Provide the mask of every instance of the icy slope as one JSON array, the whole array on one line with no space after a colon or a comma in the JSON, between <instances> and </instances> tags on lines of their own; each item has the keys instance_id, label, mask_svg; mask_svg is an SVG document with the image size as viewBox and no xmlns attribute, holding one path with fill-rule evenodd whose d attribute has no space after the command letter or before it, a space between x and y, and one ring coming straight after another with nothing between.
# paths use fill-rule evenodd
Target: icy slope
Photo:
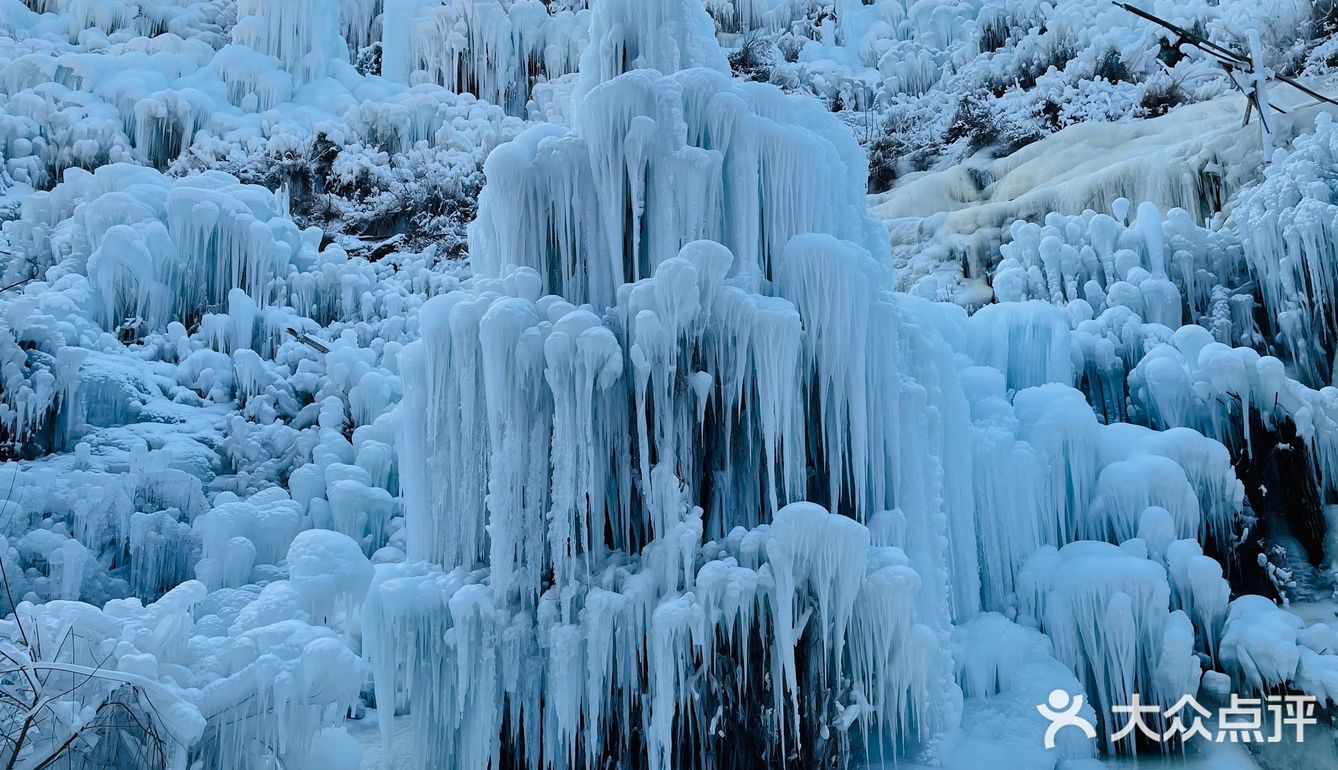
<instances>
[{"instance_id":1,"label":"icy slope","mask_svg":"<svg viewBox=\"0 0 1338 770\"><path fill-rule=\"evenodd\" d=\"M972 305L982 301L982 283L991 273L997 246L1008 237L1001 229L1017 219L1037 221L1049 213L1078 214L1087 209L1109 213L1118 199L1153 203L1161 209L1181 208L1197 223L1231 208L1236 193L1261 172L1262 154L1258 118L1243 126L1245 98L1235 92L1203 102L1177 107L1164 116L1128 123L1079 123L998 159L986 152L944 170L922 172L902 177L890 191L870 196L870 206L892 231L900 277L898 286L931 299L952 299ZM1270 96L1288 115L1270 114L1268 122L1280 145L1313 129L1316 116L1331 109L1292 89L1278 88ZM1311 81L1321 90L1332 81Z\"/></svg>"}]
</instances>

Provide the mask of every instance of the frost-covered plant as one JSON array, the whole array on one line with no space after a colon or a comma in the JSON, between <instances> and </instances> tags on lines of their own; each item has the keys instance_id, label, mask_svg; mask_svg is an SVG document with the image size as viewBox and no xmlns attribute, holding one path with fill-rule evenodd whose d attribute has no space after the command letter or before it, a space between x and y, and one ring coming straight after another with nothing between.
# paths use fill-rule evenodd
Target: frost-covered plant
<instances>
[{"instance_id":1,"label":"frost-covered plant","mask_svg":"<svg viewBox=\"0 0 1338 770\"><path fill-rule=\"evenodd\" d=\"M903 139L887 127L881 126L874 138L866 144L869 161L869 173L868 188L871 193L889 189L900 174L907 146Z\"/></svg>"},{"instance_id":2,"label":"frost-covered plant","mask_svg":"<svg viewBox=\"0 0 1338 770\"><path fill-rule=\"evenodd\" d=\"M1152 118L1163 115L1173 108L1187 102L1189 97L1179 82L1166 73L1159 73L1150 77L1142 83L1142 91L1138 104L1138 117Z\"/></svg>"},{"instance_id":3,"label":"frost-covered plant","mask_svg":"<svg viewBox=\"0 0 1338 770\"><path fill-rule=\"evenodd\" d=\"M464 255L464 233L466 225L473 219L478 193L482 186L482 168L472 156L453 149L418 146L406 152L392 155L359 145L352 145L339 151L331 166L325 194L316 205L323 208L307 218L325 222L330 229L369 238L384 238L404 233L409 247L431 241L441 243L443 256L458 257Z\"/></svg>"},{"instance_id":4,"label":"frost-covered plant","mask_svg":"<svg viewBox=\"0 0 1338 770\"><path fill-rule=\"evenodd\" d=\"M161 708L172 714L174 697L156 683L106 666L113 654L98 637L102 629L82 627L77 617L57 628L37 621L39 609L30 604L16 604L4 559L0 557L0 596L14 613L0 622L0 767L39 770L61 766L83 770L131 766L154 770L181 768L185 748L179 738L161 726Z\"/></svg>"},{"instance_id":5,"label":"frost-covered plant","mask_svg":"<svg viewBox=\"0 0 1338 770\"><path fill-rule=\"evenodd\" d=\"M962 142L968 155L985 148L992 148L1002 155L1008 155L1040 137L1026 128L1010 121L1007 115L999 115L992 111L988 96L984 91L978 91L962 97L949 123L944 139L946 146Z\"/></svg>"},{"instance_id":6,"label":"frost-covered plant","mask_svg":"<svg viewBox=\"0 0 1338 770\"><path fill-rule=\"evenodd\" d=\"M729 58L731 69L735 76L747 80L766 82L771 80L776 57L779 52L771 38L762 32L754 30L745 34L737 48L730 53Z\"/></svg>"},{"instance_id":7,"label":"frost-covered plant","mask_svg":"<svg viewBox=\"0 0 1338 770\"><path fill-rule=\"evenodd\" d=\"M365 75L381 75L383 50L381 42L376 42L358 51L354 60L354 65L358 72Z\"/></svg>"},{"instance_id":8,"label":"frost-covered plant","mask_svg":"<svg viewBox=\"0 0 1338 770\"><path fill-rule=\"evenodd\" d=\"M987 110L1002 122L1024 127L1023 135L1050 133L1082 121L1127 121L1141 102L1140 116L1159 113L1169 105L1212 97L1226 87L1222 74L1205 63L1185 58L1159 29L1113 5L1076 0L1054 3L970 3L949 13L887 0L863 3L747 3L748 8L765 9L760 17L783 55L776 61L770 81L817 95L833 107L857 113L872 109L882 116L913 115L922 128L905 132L906 155L927 154L944 165L961 160L953 145L938 142L946 128L943 108L983 88L991 94ZM1287 2L1261 16L1252 3L1236 1L1219 4L1154 3L1147 9L1238 51L1246 48L1243 30L1260 28L1267 62L1280 71L1291 72L1328 34L1321 23L1311 23L1309 4ZM723 28L731 29L733 14L745 4L708 4ZM926 101L930 109L911 107L906 101ZM745 34L735 46L740 54L749 40ZM1166 68L1177 88L1165 88ZM872 105L863 95L867 92L877 95Z\"/></svg>"},{"instance_id":9,"label":"frost-covered plant","mask_svg":"<svg viewBox=\"0 0 1338 770\"><path fill-rule=\"evenodd\" d=\"M356 768L360 757L356 744L334 763L313 747L323 738L337 740L342 731L325 729L344 715L361 684L361 663L334 631L308 624L298 590L279 580L270 589L207 594L199 582L186 583L148 606L135 599L111 602L101 608L77 602L19 603L13 615L0 624L0 761L24 770L67 766L84 770L130 767L167 770L268 767L275 761L288 768ZM315 590L322 588L318 577L312 575Z\"/></svg>"}]
</instances>

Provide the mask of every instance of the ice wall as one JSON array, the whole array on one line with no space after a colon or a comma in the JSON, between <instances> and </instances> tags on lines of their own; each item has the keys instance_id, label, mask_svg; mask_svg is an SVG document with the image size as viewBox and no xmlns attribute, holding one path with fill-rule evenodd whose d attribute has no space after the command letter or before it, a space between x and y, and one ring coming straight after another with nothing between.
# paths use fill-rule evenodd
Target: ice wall
<instances>
[{"instance_id":1,"label":"ice wall","mask_svg":"<svg viewBox=\"0 0 1338 770\"><path fill-rule=\"evenodd\" d=\"M536 268L543 281L542 290L601 307L613 305L617 286L646 277L687 242L710 238L728 247L736 259L731 271L770 283L778 257L794 234L821 231L862 246L885 271L886 237L864 211L859 183L867 167L863 154L848 134L835 128L820 105L761 86L731 83L724 75L699 69L666 76L640 69L590 90L571 130L544 124L490 156L486 168L489 182L481 196L479 218L471 227L471 259L477 274L496 275L509 263Z\"/></svg>"},{"instance_id":2,"label":"ice wall","mask_svg":"<svg viewBox=\"0 0 1338 770\"><path fill-rule=\"evenodd\" d=\"M388 79L402 83L434 82L458 93L472 93L517 115L524 115L534 86L575 72L589 37L590 13L581 2L568 9L535 0L482 0L478 2L419 0L387 0L383 26L382 73Z\"/></svg>"},{"instance_id":3,"label":"ice wall","mask_svg":"<svg viewBox=\"0 0 1338 770\"><path fill-rule=\"evenodd\" d=\"M60 45L33 39L3 66L0 147L27 205L6 226L5 282L40 275L0 301L5 443L75 451L24 465L13 499L0 503L0 547L21 596L49 601L52 626L81 598L80 617L118 641L116 664L180 694L204 725L190 751L206 767L356 765L334 723L359 696L359 649L373 665L381 714L407 707L422 767L593 767L630 755L651 768L956 760L999 753L998 726L1040 741L1036 705L1057 685L1107 707L1138 689L1166 702L1194 690L1207 661L1246 688L1338 692L1328 627L1307 631L1255 601L1233 603L1216 556L1238 545L1243 495L1226 446L1245 426L1227 402L1288 409L1325 480L1334 480L1334 395L1287 378L1284 361L1225 344L1264 344L1240 285L1251 273L1239 238L1186 212L1110 197L1129 188L1209 207L1241 181L1215 179L1212 144L1155 150L1177 126L1122 127L1137 157L1113 172L1088 165L1073 175L1039 150L915 187L924 205L987 203L971 217L1084 205L1110 207L1013 224L983 312L896 293L886 232L864 210L865 159L846 128L818 102L727 78L706 17L694 3L387 2L385 79L356 73L347 58L375 35L378 3L246 3L234 39L213 28L134 39L141 20L108 3L77 3L88 45L64 48L66 19L15 11L25 26L59 28ZM891 88L917 92L979 43L973 23L1031 24L1028 8L766 1L708 6L734 23L807 27L796 63L841 99L875 66ZM331 185L400 191L429 176L459 181L463 202L481 159L521 125L498 108L446 87L557 118L492 151L467 271L441 243L419 253L398 242L361 260L290 220L288 198L199 167L235 161L278 187L318 158ZM1290 168L1306 194L1261 195L1257 223L1284 211L1283 237L1328 216L1309 164L1326 162L1313 147ZM1280 292L1277 307L1325 301L1313 288ZM1183 150L1193 162L1188 178L1156 165ZM1068 734L1062 755L1082 759L1098 745ZM1325 277L1323 249L1309 249L1302 275ZM1019 54L1051 55L1058 35L1021 44ZM1056 29L1090 21L1066 5ZM1101 748L1129 752L1102 723ZM161 607L122 602L124 596L165 597ZM340 225L361 213L334 206Z\"/></svg>"},{"instance_id":4,"label":"ice wall","mask_svg":"<svg viewBox=\"0 0 1338 770\"><path fill-rule=\"evenodd\" d=\"M246 46L263 55L275 57L287 72L300 82L309 82L329 75L335 64L348 61L348 46L340 32L341 4L338 0L239 0L237 11L238 20L232 31L232 38L235 43Z\"/></svg>"},{"instance_id":5,"label":"ice wall","mask_svg":"<svg viewBox=\"0 0 1338 770\"><path fill-rule=\"evenodd\" d=\"M1238 228L1252 275L1257 279L1270 322L1296 365L1299 380L1312 386L1334 383L1335 338L1338 334L1338 273L1332 245L1334 220L1333 185L1323 170L1333 163L1338 131L1330 115L1324 114L1316 121L1314 133L1298 138L1291 152L1280 152L1273 165L1268 168L1261 183L1244 192L1231 218Z\"/></svg>"},{"instance_id":6,"label":"ice wall","mask_svg":"<svg viewBox=\"0 0 1338 770\"><path fill-rule=\"evenodd\" d=\"M1019 576L1035 550L1085 540L1123 542L1137 537L1148 510L1164 511L1171 537L1227 541L1242 497L1225 450L1199 435L1102 426L1077 390L1069 314L1047 303L1007 304L977 318L892 293L886 236L862 206L865 158L822 107L700 68L683 70L681 44L668 74L592 61L571 108L571 127L537 126L492 154L471 240L473 277L421 309L421 338L404 351L405 406L399 448L406 500L408 558L435 564L387 570L371 593L364 625L384 629L372 646L381 700L460 704L455 712L432 705L413 716L422 767L456 758L474 768L507 756L566 766L594 762L609 751L647 751L652 767L675 765L673 746L705 741L714 678L694 679L687 672L709 664L708 649L756 635L762 646L734 651L746 671L772 672L759 697L775 702L769 727L800 752L823 748L808 700L846 670L855 677L848 744L891 754L957 722L959 692L944 651L951 621L971 619L983 606L1016 612L1026 590ZM628 745L617 704L635 693L642 676L650 697L639 713L646 746ZM1133 230L1162 275L1162 217L1151 209ZM1196 631L1186 614L1172 620L1177 652ZM1123 665L1098 649L1081 658L1096 668ZM596 40L609 40L600 20L621 4L594 7ZM801 658L821 672L805 686L795 678ZM961 371L953 350L977 356L975 374ZM1160 629L1128 649L1163 649ZM1101 251L1110 262L1121 239L1116 227ZM394 650L398 633L418 639L408 653ZM398 696L392 670L415 672ZM851 555L871 546L864 578ZM472 641L452 648L434 641L444 634Z\"/></svg>"},{"instance_id":7,"label":"ice wall","mask_svg":"<svg viewBox=\"0 0 1338 770\"><path fill-rule=\"evenodd\" d=\"M851 718L879 746L909 744L956 723L959 696L944 649L951 616L973 614L979 604L972 497L951 480L970 466L963 435L967 411L935 319L890 295L885 235L862 207L864 156L843 128L818 105L687 65L719 62L720 52L697 32L705 13L674 1L636 9L613 2L593 8L598 51L580 77L596 84L576 99L572 128L538 127L494 152L470 243L475 277L421 309L422 338L402 354L406 409L427 418L403 420L400 445L411 559L429 559L446 571L387 578L370 601L366 625L388 629L372 654L383 673L405 665L416 671L408 700L431 703L440 687L465 710L415 713L424 767L451 757L473 768L507 755L564 766L590 764L629 739L619 705L649 687L640 718L652 767L675 766L675 745L710 719L711 686L688 676L719 644L738 645L748 675L775 704L767 723L793 751L820 751L809 695L852 675ZM391 633L425 634L421 651L399 659ZM429 641L446 631L480 641L450 650ZM403 599L417 590L440 595L439 605L416 607ZM544 736L499 735L504 722ZM820 684L802 683L797 672L813 665ZM382 698L392 697L393 683L382 673Z\"/></svg>"}]
</instances>

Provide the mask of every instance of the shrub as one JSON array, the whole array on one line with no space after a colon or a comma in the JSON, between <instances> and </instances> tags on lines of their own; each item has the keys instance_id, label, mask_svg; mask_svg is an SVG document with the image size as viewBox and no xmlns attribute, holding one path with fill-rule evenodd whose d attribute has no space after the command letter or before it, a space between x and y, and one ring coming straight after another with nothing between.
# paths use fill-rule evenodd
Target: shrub
<instances>
[{"instance_id":1,"label":"shrub","mask_svg":"<svg viewBox=\"0 0 1338 770\"><path fill-rule=\"evenodd\" d=\"M746 80L758 82L766 82L770 81L775 64L776 47L771 38L755 30L743 36L740 47L731 53L728 58L734 76Z\"/></svg>"}]
</instances>

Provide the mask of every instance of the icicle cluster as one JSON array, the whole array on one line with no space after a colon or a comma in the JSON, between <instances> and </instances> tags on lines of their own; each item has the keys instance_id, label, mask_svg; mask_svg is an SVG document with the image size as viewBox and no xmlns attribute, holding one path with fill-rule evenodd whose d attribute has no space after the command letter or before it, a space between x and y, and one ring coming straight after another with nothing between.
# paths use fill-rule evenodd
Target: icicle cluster
<instances>
[{"instance_id":1,"label":"icicle cluster","mask_svg":"<svg viewBox=\"0 0 1338 770\"><path fill-rule=\"evenodd\" d=\"M1252 275L1256 279L1273 329L1295 362L1299 380L1312 386L1332 382L1335 347L1338 343L1338 256L1334 249L1334 224L1338 209L1333 203L1336 184L1325 170L1333 164L1338 150L1338 128L1327 113L1316 120L1314 133L1298 138L1292 152L1281 154L1266 171L1263 182L1243 192L1231 219L1238 229Z\"/></svg>"},{"instance_id":2,"label":"icicle cluster","mask_svg":"<svg viewBox=\"0 0 1338 770\"><path fill-rule=\"evenodd\" d=\"M135 318L154 328L163 328L172 320L190 321L208 308L222 305L233 288L240 288L262 307L274 295L273 283L293 269L315 262L319 233L303 233L280 214L281 204L273 193L260 187L240 185L235 178L216 172L174 181L151 169L113 164L90 173L73 168L51 193L38 194L26 202L21 218L9 232L12 238L22 241L39 262L60 271L86 273L100 300L99 320L109 329ZM48 234L53 226L70 220L77 231L70 249L50 241Z\"/></svg>"},{"instance_id":3,"label":"icicle cluster","mask_svg":"<svg viewBox=\"0 0 1338 770\"><path fill-rule=\"evenodd\" d=\"M348 46L340 33L341 0L239 0L237 11L238 19L232 30L233 41L263 55L275 57L284 69L299 82L304 83L325 77L336 64L348 62Z\"/></svg>"},{"instance_id":4,"label":"icicle cluster","mask_svg":"<svg viewBox=\"0 0 1338 770\"><path fill-rule=\"evenodd\" d=\"M707 69L664 74L637 69L592 87L576 104L570 129L540 126L494 152L471 241L474 276L420 309L421 340L404 349L400 451L410 559L433 563L388 569L370 595L363 626L383 631L370 647L381 698L426 705L414 715L420 766L449 761L480 768L508 757L531 764L590 765L609 752L646 751L651 767L671 766L676 738L708 738L712 698L710 650L757 637L762 651L736 650L746 670L770 671L771 725L787 744L810 750L820 729L862 727L864 750L891 753L957 721L957 689L942 650L951 618L970 619L984 606L1019 611L1019 571L1037 549L1085 539L1120 542L1136 537L1148 510L1164 511L1171 537L1226 541L1242 496L1225 449L1196 434L1100 425L1073 382L1069 317L1049 304L1006 304L974 318L889 293L886 241L861 204L864 159L822 111L764 87L734 84ZM854 711L825 725L805 699L826 688ZM1187 616L1175 622L1177 644L1187 656L1196 634ZM795 680L796 659L808 657L822 673L805 685ZM958 375L953 348L973 352L984 366ZM1163 640L1130 652L1155 669ZM627 720L639 719L646 744L630 745ZM1149 212L1146 238L1161 238L1161 217ZM394 670L410 671L408 692L396 692ZM625 702L644 688L649 697L630 714ZM874 542L863 577L854 556ZM854 677L848 693L834 676L842 670ZM1093 665L1116 665L1097 651Z\"/></svg>"},{"instance_id":5,"label":"icicle cluster","mask_svg":"<svg viewBox=\"0 0 1338 770\"><path fill-rule=\"evenodd\" d=\"M388 0L381 68L386 78L404 83L433 82L459 93L471 93L506 109L509 114L524 115L534 84L575 73L590 30L590 12L583 7L563 10L534 0L481 0L477 2L439 2L419 0Z\"/></svg>"},{"instance_id":6,"label":"icicle cluster","mask_svg":"<svg viewBox=\"0 0 1338 770\"><path fill-rule=\"evenodd\" d=\"M821 232L862 245L884 266L887 247L880 227L865 214L861 182L867 161L849 135L837 131L818 103L784 96L772 88L735 84L723 75L699 69L666 76L642 69L592 89L572 130L540 125L492 154L485 167L489 182L480 198L480 217L471 227L471 260L476 274L496 277L509 263L533 267L543 280L542 291L557 293L574 302L591 302L601 308L613 305L618 286L647 276L688 242L705 238L728 246L737 261L733 271L765 282L773 278L773 264L794 234Z\"/></svg>"},{"instance_id":7,"label":"icicle cluster","mask_svg":"<svg viewBox=\"0 0 1338 770\"><path fill-rule=\"evenodd\" d=\"M843 670L854 678L850 691L835 694L856 708L845 721L897 742L956 722L958 693L943 649L951 613L973 614L979 602L970 496L944 480L954 472L937 458L962 457L965 446L951 443L966 405L953 389L948 354L934 335L900 320L919 313L887 295L886 242L861 205L864 159L847 134L818 106L697 69L666 75L639 69L589 89L572 129L537 128L493 153L472 239L475 277L420 310L421 340L406 347L400 464L405 485L409 559L426 558L446 568L388 579L373 594L364 625L384 629L372 656L383 673L402 665L414 671L415 725L424 732L419 765L448 761L480 768L522 748L525 762L588 766L629 738L627 700L646 687L640 718L652 767L672 767L675 736L707 726L700 698L715 698L687 675L689 667L711 666L716 646L762 644L748 679L772 682L769 722L789 746L815 730L795 656L813 655L820 681L840 690ZM642 34L626 60L676 67L699 60L696 37ZM421 640L405 662L391 641L401 632ZM669 2L654 13L683 14L692 30L705 18ZM605 28L620 4L596 7L596 31ZM394 597L440 594L438 610ZM597 61L581 77L617 74ZM804 499L820 500L847 515L831 515ZM377 681L389 699L394 681Z\"/></svg>"},{"instance_id":8,"label":"icicle cluster","mask_svg":"<svg viewBox=\"0 0 1338 770\"><path fill-rule=\"evenodd\" d=\"M810 503L783 508L771 523L702 545L698 538L656 544L630 563L610 562L582 588L574 613L566 614L558 591L542 598L536 613L514 613L479 572L443 572L407 564L380 571L364 611L367 653L375 660L378 701L396 701L396 681L407 682L420 766L494 767L504 752L530 746L527 763L582 767L609 753L648 752L649 767L677 767L686 748L676 739L687 722L703 725L739 708L735 692L692 681L695 670L726 674L716 656L729 655L739 662L737 686L772 679L774 703L765 722L792 750L799 731L799 666L817 666L831 682L849 675L848 705L834 705L846 728L858 723L893 732L910 723L928 731L955 717L956 699L941 701L945 660L938 632L916 621L915 598L921 580L899 547L872 545L869 529ZM645 744L632 743L632 728L645 732ZM801 635L814 640L798 648ZM703 746L716 740L702 733Z\"/></svg>"},{"instance_id":9,"label":"icicle cluster","mask_svg":"<svg viewBox=\"0 0 1338 770\"><path fill-rule=\"evenodd\" d=\"M1045 546L1030 559L1022 573L1022 613L1038 620L1041 628L1054 644L1056 657L1075 671L1089 694L1108 750L1114 750L1112 707L1133 702L1133 693L1139 693L1144 701L1169 707L1186 693L1197 693L1202 666L1194 651L1195 635L1189 616L1182 608L1173 611L1167 569L1147 556L1147 542L1134 538L1118 546L1104 542L1077 542L1058 550ZM1213 587L1220 600L1215 620L1220 624L1228 590L1218 571ZM1164 729L1160 714L1153 718L1153 729ZM1124 739L1132 749L1133 736ZM1145 523L1154 516L1143 514Z\"/></svg>"},{"instance_id":10,"label":"icicle cluster","mask_svg":"<svg viewBox=\"0 0 1338 770\"><path fill-rule=\"evenodd\" d=\"M1257 416L1265 430L1275 429L1283 419L1294 422L1301 439L1307 442L1318 478L1326 489L1338 489L1338 389L1327 387L1315 391L1288 377L1284 362L1248 348L1231 348L1218 342L1203 328L1189 325L1177 331L1166 344L1155 346L1128 375L1131 400L1140 407L1151 424L1160 427L1188 426L1233 446L1251 446L1251 414Z\"/></svg>"}]
</instances>

